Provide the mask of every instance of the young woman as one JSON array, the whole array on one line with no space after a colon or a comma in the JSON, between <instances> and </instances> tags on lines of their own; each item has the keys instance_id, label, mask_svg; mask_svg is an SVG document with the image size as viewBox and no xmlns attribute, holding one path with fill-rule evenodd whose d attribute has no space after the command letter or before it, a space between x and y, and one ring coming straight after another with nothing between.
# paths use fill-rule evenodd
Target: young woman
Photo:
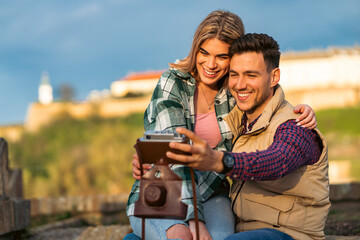
<instances>
[{"instance_id":1,"label":"young woman","mask_svg":"<svg viewBox=\"0 0 360 240\"><path fill-rule=\"evenodd\" d=\"M156 130L161 131L174 130L178 127L183 127L193 131L208 142L212 148L222 151L231 151L232 135L229 128L223 119L236 104L230 93L224 86L224 81L227 77L230 59L228 53L229 48L233 41L244 34L244 27L241 19L236 15L227 11L213 11L199 25L195 33L190 54L184 59L170 65L170 69L161 76L144 116L144 122L145 130ZM234 232L234 219L228 196L229 184L224 175L213 172L196 171L197 181L198 202L194 206L192 200L192 193L190 176L188 168L180 165L173 165L171 169L183 179L182 201L188 205L188 212L185 220L161 219L146 219L145 230L145 239L195 239L194 207L198 209L199 219L200 239L223 239ZM133 231L137 236L141 236L141 218L133 217L134 204L138 198L139 186L138 179L134 184L129 198L127 211ZM299 123L306 127L316 127L315 115L311 108L305 105L298 105L293 111L303 113L299 117ZM134 178L139 179L139 161L135 154L133 161ZM129 235L124 239L140 239L133 235ZM143 168L150 169L149 165Z\"/></svg>"}]
</instances>

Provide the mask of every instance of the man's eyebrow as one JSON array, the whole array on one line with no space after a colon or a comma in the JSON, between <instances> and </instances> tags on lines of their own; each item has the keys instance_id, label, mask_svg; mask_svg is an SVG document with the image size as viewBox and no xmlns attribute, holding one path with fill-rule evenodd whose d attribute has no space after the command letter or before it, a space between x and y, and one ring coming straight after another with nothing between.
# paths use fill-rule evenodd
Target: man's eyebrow
<instances>
[{"instance_id":1,"label":"man's eyebrow","mask_svg":"<svg viewBox=\"0 0 360 240\"><path fill-rule=\"evenodd\" d=\"M255 70L249 70L242 73L245 74L255 74L260 75L260 72ZM231 70L230 68L229 73L233 73L237 74L239 73L234 70Z\"/></svg>"},{"instance_id":2,"label":"man's eyebrow","mask_svg":"<svg viewBox=\"0 0 360 240\"><path fill-rule=\"evenodd\" d=\"M255 70L250 70L243 72L246 74L256 74L260 75L260 72Z\"/></svg>"}]
</instances>

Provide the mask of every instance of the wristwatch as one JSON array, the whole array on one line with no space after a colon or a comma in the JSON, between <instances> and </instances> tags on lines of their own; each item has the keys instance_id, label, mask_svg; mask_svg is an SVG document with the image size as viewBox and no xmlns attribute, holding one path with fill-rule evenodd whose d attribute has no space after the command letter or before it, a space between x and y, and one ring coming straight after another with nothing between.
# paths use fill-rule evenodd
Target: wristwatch
<instances>
[{"instance_id":1,"label":"wristwatch","mask_svg":"<svg viewBox=\"0 0 360 240\"><path fill-rule=\"evenodd\" d=\"M222 160L224 168L222 172L220 173L225 174L231 171L235 163L235 161L231 154L227 152L223 152L224 154Z\"/></svg>"}]
</instances>

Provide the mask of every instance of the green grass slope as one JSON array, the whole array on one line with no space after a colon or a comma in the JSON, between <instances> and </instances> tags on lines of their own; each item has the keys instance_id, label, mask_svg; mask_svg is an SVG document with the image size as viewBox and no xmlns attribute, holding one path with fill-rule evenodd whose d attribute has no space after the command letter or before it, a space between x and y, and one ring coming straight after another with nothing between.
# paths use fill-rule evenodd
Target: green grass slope
<instances>
[{"instance_id":1,"label":"green grass slope","mask_svg":"<svg viewBox=\"0 0 360 240\"><path fill-rule=\"evenodd\" d=\"M143 114L140 113L125 117L110 119L91 118L84 120L77 120L65 118L45 128L34 134L25 134L20 142L9 143L9 155L11 167L22 167L24 175L24 185L25 197L39 197L68 195L105 194L109 193L113 194L129 192L133 181L131 170L132 155L135 151L133 147L137 138L143 136ZM323 110L316 112L319 128L325 136L329 146L329 160L348 159L359 162L360 156L360 106L348 108Z\"/></svg>"},{"instance_id":2,"label":"green grass slope","mask_svg":"<svg viewBox=\"0 0 360 240\"><path fill-rule=\"evenodd\" d=\"M23 168L25 198L67 195L81 195L105 193L115 194L129 191L133 182L131 168L132 155L135 151L133 146L137 138L143 136L143 114L136 114L126 117L111 119L105 119L93 118L85 120L63 119L49 126L34 134L25 134L21 141L9 144L9 159L12 167L19 167Z\"/></svg>"}]
</instances>

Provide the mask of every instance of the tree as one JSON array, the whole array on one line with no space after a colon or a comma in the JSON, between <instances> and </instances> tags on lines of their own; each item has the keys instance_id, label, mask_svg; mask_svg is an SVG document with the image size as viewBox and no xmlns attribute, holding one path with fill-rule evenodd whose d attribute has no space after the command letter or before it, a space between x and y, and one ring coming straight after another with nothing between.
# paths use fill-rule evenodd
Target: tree
<instances>
[{"instance_id":1,"label":"tree","mask_svg":"<svg viewBox=\"0 0 360 240\"><path fill-rule=\"evenodd\" d=\"M75 91L73 87L69 84L65 83L65 84L60 85L59 92L60 90L60 100L64 102L69 102L74 100L75 96Z\"/></svg>"}]
</instances>

